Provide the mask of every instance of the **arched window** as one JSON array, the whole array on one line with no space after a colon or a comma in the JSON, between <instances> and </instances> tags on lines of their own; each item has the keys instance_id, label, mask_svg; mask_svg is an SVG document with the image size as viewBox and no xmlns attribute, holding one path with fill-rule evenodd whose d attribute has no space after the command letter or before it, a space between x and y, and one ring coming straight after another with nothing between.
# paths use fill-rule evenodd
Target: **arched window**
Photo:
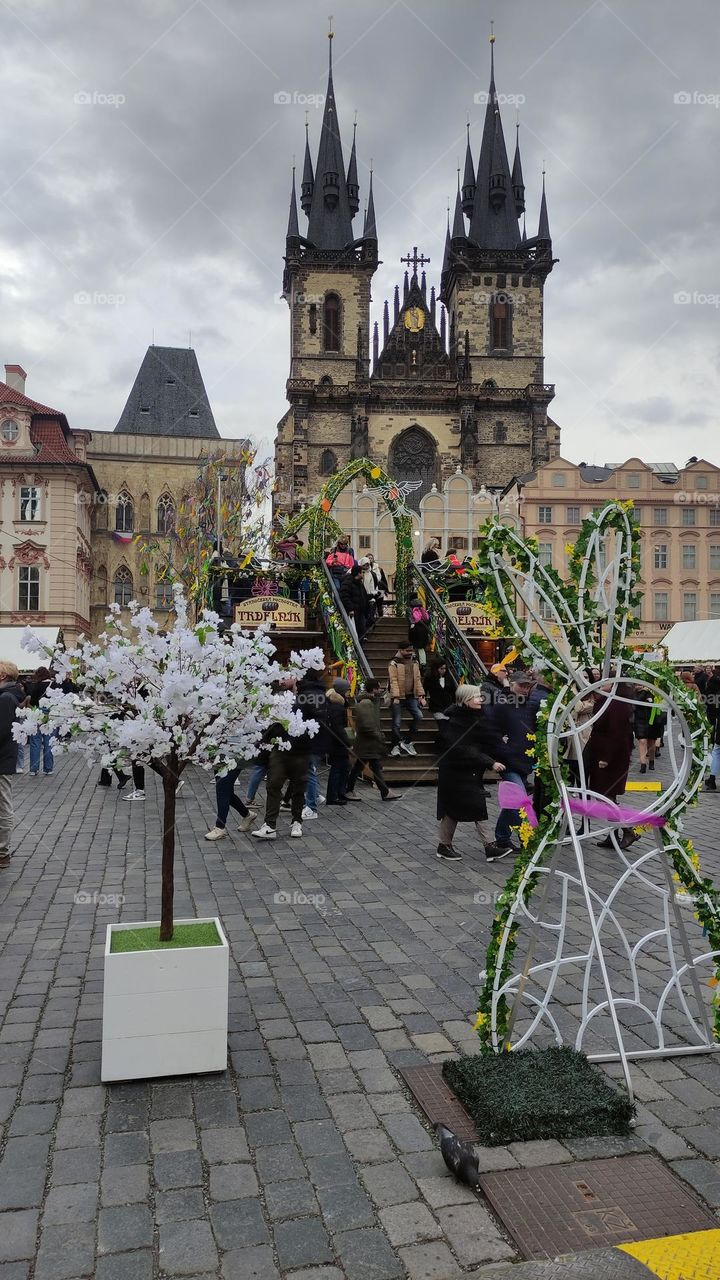
<instances>
[{"instance_id":1,"label":"arched window","mask_svg":"<svg viewBox=\"0 0 720 1280\"><path fill-rule=\"evenodd\" d=\"M131 498L127 491L122 491L118 496L115 514L115 530L119 532L133 532L134 510L133 503Z\"/></svg>"},{"instance_id":2,"label":"arched window","mask_svg":"<svg viewBox=\"0 0 720 1280\"><path fill-rule=\"evenodd\" d=\"M174 502L172 498L169 494L163 494L159 500L157 508L157 530L159 534L167 535L172 533L175 529L176 511Z\"/></svg>"},{"instance_id":3,"label":"arched window","mask_svg":"<svg viewBox=\"0 0 720 1280\"><path fill-rule=\"evenodd\" d=\"M319 385L324 386L332 386L333 382L332 378L328 375L323 375L320 379Z\"/></svg>"},{"instance_id":4,"label":"arched window","mask_svg":"<svg viewBox=\"0 0 720 1280\"><path fill-rule=\"evenodd\" d=\"M507 441L507 427L503 421L496 421L494 429L494 439L495 443L503 443Z\"/></svg>"},{"instance_id":5,"label":"arched window","mask_svg":"<svg viewBox=\"0 0 720 1280\"><path fill-rule=\"evenodd\" d=\"M421 500L440 479L437 446L432 436L418 425L413 425L394 439L389 450L388 469L391 477L397 481L420 481L419 485L406 496L406 504L418 511Z\"/></svg>"},{"instance_id":6,"label":"arched window","mask_svg":"<svg viewBox=\"0 0 720 1280\"><path fill-rule=\"evenodd\" d=\"M323 347L326 352L340 352L340 297L334 293L328 293L325 297L323 309Z\"/></svg>"},{"instance_id":7,"label":"arched window","mask_svg":"<svg viewBox=\"0 0 720 1280\"><path fill-rule=\"evenodd\" d=\"M491 346L493 350L509 350L511 345L511 311L510 300L506 294L496 294L491 303Z\"/></svg>"},{"instance_id":8,"label":"arched window","mask_svg":"<svg viewBox=\"0 0 720 1280\"><path fill-rule=\"evenodd\" d=\"M116 571L113 586L114 602L124 608L128 606L133 596L133 579L130 571L125 565L120 565Z\"/></svg>"},{"instance_id":9,"label":"arched window","mask_svg":"<svg viewBox=\"0 0 720 1280\"><path fill-rule=\"evenodd\" d=\"M321 475L329 475L334 473L337 469L338 465L337 458L333 450L329 449L324 449L321 456L319 470Z\"/></svg>"}]
</instances>

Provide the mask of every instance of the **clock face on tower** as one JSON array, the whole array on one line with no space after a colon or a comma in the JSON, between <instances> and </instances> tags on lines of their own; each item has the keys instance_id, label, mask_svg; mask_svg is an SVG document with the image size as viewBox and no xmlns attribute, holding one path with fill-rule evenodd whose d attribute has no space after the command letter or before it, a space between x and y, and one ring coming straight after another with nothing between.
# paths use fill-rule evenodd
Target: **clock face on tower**
<instances>
[{"instance_id":1,"label":"clock face on tower","mask_svg":"<svg viewBox=\"0 0 720 1280\"><path fill-rule=\"evenodd\" d=\"M425 314L421 307L412 307L407 309L404 316L404 322L406 329L412 332L418 332L424 328L425 320Z\"/></svg>"}]
</instances>

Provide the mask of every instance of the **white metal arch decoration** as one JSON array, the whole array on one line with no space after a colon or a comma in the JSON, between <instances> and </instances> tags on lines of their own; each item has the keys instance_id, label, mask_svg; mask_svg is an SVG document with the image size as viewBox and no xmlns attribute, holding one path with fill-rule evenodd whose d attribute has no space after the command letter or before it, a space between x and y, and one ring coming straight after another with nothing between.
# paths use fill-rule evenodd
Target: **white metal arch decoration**
<instances>
[{"instance_id":1,"label":"white metal arch decoration","mask_svg":"<svg viewBox=\"0 0 720 1280\"><path fill-rule=\"evenodd\" d=\"M542 669L550 691L538 718L535 747L537 775L551 799L538 818L528 796L521 811L523 850L499 900L484 969L476 1028L485 1047L496 1052L524 1047L548 1032L557 1043L572 1043L594 1061L619 1061L632 1098L632 1060L715 1051L719 1047L720 1013L716 992L720 957L720 894L702 874L693 844L682 835L684 811L701 789L709 753L709 724L695 697L665 664L646 662L625 643L636 622L639 533L630 516L631 503L611 503L583 523L577 544L567 548L571 581L563 582L555 570L540 564L537 545L494 520L485 527L480 556L490 602L504 616L527 661ZM644 690L667 712L667 746L673 781L640 808L618 807L591 786L583 758L578 709L592 697L595 705L584 729L597 722L612 700L631 709L641 701ZM556 996L565 982L579 983L580 996L572 1021ZM608 957L614 948L624 962L626 983L619 990ZM653 991L644 967L650 954L654 965L661 954L664 972ZM688 937L686 897L708 940ZM600 835L611 840L609 861L586 855ZM623 894L646 912L646 921L628 920ZM513 959L520 931L526 938L525 961L519 970ZM597 1025L606 1022L604 1043L591 1045ZM623 848L615 829L632 832L631 847ZM577 763L574 779L567 768L568 747Z\"/></svg>"}]
</instances>

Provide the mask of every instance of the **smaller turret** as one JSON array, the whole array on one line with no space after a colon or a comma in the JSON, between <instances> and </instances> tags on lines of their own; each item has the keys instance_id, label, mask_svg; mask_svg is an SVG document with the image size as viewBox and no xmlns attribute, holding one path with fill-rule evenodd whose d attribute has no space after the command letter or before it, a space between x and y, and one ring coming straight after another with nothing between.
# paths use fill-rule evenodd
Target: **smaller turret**
<instances>
[{"instance_id":1,"label":"smaller turret","mask_svg":"<svg viewBox=\"0 0 720 1280\"><path fill-rule=\"evenodd\" d=\"M524 196L525 190L521 162L519 146L519 121L516 125L516 144L512 175L512 184L516 210L518 218L525 212L525 200Z\"/></svg>"},{"instance_id":2,"label":"smaller turret","mask_svg":"<svg viewBox=\"0 0 720 1280\"><path fill-rule=\"evenodd\" d=\"M472 213L476 189L475 174L470 144L470 125L468 120L467 129L467 141L465 163L462 192L462 210L464 214L470 217Z\"/></svg>"},{"instance_id":3,"label":"smaller turret","mask_svg":"<svg viewBox=\"0 0 720 1280\"><path fill-rule=\"evenodd\" d=\"M349 205L352 217L359 212L359 190L356 155L356 122L353 127L353 140L347 175L347 188Z\"/></svg>"},{"instance_id":4,"label":"smaller turret","mask_svg":"<svg viewBox=\"0 0 720 1280\"><path fill-rule=\"evenodd\" d=\"M312 162L310 152L308 131L310 127L306 119L306 140L302 182L301 187L301 206L305 214L309 215L312 199L314 184L314 179Z\"/></svg>"}]
</instances>

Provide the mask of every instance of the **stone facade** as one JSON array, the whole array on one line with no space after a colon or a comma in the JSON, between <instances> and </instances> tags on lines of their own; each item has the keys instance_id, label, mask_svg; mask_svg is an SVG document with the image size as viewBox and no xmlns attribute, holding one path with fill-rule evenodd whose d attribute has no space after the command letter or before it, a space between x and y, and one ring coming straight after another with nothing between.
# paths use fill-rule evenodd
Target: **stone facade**
<instances>
[{"instance_id":1,"label":"stone facade","mask_svg":"<svg viewBox=\"0 0 720 1280\"><path fill-rule=\"evenodd\" d=\"M66 645L74 644L82 632L89 632L92 562L91 539L91 510L98 486L87 456L90 433L71 430L63 413L35 402L25 395L26 373L17 365L6 365L6 382L0 382L0 626L42 626L61 628ZM28 669L39 664L29 656Z\"/></svg>"},{"instance_id":2,"label":"stone facade","mask_svg":"<svg viewBox=\"0 0 720 1280\"><path fill-rule=\"evenodd\" d=\"M513 498L517 502L524 535L536 537L546 558L562 576L566 576L566 544L575 541L581 520L607 502L632 500L641 533L641 589L643 594L637 643L655 646L675 622L720 617L720 467L703 459L691 461L684 467L650 465L634 457L615 467L585 467L559 457L513 485Z\"/></svg>"}]
</instances>

